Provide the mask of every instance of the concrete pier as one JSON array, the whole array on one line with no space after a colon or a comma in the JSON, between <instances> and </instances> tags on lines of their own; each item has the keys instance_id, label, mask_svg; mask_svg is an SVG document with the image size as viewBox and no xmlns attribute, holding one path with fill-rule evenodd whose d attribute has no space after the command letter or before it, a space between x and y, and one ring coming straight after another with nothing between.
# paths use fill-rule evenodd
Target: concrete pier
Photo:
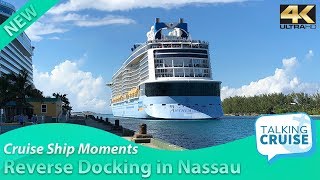
<instances>
[{"instance_id":1,"label":"concrete pier","mask_svg":"<svg viewBox=\"0 0 320 180\"><path fill-rule=\"evenodd\" d=\"M138 133L130 129L125 128L121 126L121 119L115 119L113 125L108 118L103 119L103 117L97 117L90 115L84 116L74 116L70 117L66 123L68 123L88 126L103 130L112 133L121 137L129 141L141 144L141 145L149 147L158 149L173 150L179 151L184 150L184 148L171 144L159 139L154 138L151 134L148 134L147 129L147 124L140 124ZM19 123L0 123L0 134L25 126L32 125L32 123L28 122L21 126Z\"/></svg>"},{"instance_id":2,"label":"concrete pier","mask_svg":"<svg viewBox=\"0 0 320 180\"><path fill-rule=\"evenodd\" d=\"M114 120L115 124L110 123L109 119L107 117L105 120L101 117L88 116L88 118L82 117L72 117L70 121L68 123L80 124L92 127L106 131L112 133L121 137L129 141L132 141L148 147L159 149L170 150L174 150L178 151L185 150L184 148L171 144L159 139L153 138L151 134L147 134L147 126L144 124L140 125L140 129L138 133L132 130L125 128L121 126L121 121L120 119L116 119Z\"/></svg>"}]
</instances>

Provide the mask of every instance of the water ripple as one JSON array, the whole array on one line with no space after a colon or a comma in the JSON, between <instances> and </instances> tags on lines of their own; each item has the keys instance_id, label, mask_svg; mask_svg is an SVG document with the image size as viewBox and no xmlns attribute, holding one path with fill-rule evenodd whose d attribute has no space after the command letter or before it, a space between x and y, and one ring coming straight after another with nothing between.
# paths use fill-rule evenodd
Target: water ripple
<instances>
[{"instance_id":1,"label":"water ripple","mask_svg":"<svg viewBox=\"0 0 320 180\"><path fill-rule=\"evenodd\" d=\"M143 123L147 124L148 129L148 133L153 135L155 137L176 145L189 149L196 149L214 146L227 143L233 141L244 138L250 136L254 134L254 129L255 121L258 117L224 117L218 120L164 120L136 119L120 118L120 125L126 128L138 131L139 125ZM109 115L102 115L111 119L109 120L114 123L114 118Z\"/></svg>"}]
</instances>

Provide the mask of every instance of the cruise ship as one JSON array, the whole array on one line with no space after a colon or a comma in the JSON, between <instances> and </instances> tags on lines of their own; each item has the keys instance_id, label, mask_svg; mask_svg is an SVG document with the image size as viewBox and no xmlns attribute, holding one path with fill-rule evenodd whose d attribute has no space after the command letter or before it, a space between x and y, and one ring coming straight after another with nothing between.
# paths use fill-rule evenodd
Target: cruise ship
<instances>
[{"instance_id":1,"label":"cruise ship","mask_svg":"<svg viewBox=\"0 0 320 180\"><path fill-rule=\"evenodd\" d=\"M147 42L140 44L134 44L131 55L125 61L117 72L112 76L112 82L107 84L112 89L111 107L114 116L119 117L166 119L186 120L191 119L215 119L220 118L223 114L220 95L221 82L212 80L212 72L209 51L209 43L201 40L192 40L188 30L188 25L182 18L176 23L165 23L156 18L156 21L147 34Z\"/></svg>"},{"instance_id":2,"label":"cruise ship","mask_svg":"<svg viewBox=\"0 0 320 180\"><path fill-rule=\"evenodd\" d=\"M31 45L31 41L25 33L24 32L20 35L4 48L0 50L0 75L3 74L11 74L9 73L19 74L21 70L26 70L28 73L28 79L29 83L33 84L33 74L32 59L34 47ZM0 0L0 25L4 22L16 11L14 6L11 4L4 1Z\"/></svg>"}]
</instances>

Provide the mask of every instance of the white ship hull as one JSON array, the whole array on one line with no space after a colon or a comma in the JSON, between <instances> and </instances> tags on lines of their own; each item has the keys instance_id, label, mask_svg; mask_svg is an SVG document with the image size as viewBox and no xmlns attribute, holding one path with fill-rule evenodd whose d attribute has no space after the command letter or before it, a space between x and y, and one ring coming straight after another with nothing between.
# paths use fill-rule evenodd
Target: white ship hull
<instances>
[{"instance_id":1,"label":"white ship hull","mask_svg":"<svg viewBox=\"0 0 320 180\"><path fill-rule=\"evenodd\" d=\"M208 96L199 97L197 96L191 97L193 96L171 96L173 97L165 96L160 97L141 97L137 99L131 100L131 102L125 102L121 104L112 105L112 109L114 116L119 117L144 118L167 119L215 119L219 118L223 116L223 114L220 97Z\"/></svg>"}]
</instances>

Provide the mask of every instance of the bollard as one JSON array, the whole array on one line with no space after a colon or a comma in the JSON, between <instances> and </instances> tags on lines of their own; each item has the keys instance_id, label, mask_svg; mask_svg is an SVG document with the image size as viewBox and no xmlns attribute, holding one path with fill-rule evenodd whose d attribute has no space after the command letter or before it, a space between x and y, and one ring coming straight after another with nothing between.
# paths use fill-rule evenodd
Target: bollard
<instances>
[{"instance_id":1,"label":"bollard","mask_svg":"<svg viewBox=\"0 0 320 180\"><path fill-rule=\"evenodd\" d=\"M145 124L141 124L140 127L139 134L147 134L147 125Z\"/></svg>"},{"instance_id":2,"label":"bollard","mask_svg":"<svg viewBox=\"0 0 320 180\"><path fill-rule=\"evenodd\" d=\"M132 138L132 140L136 143L151 143L151 138L152 140L153 136L149 134L147 134L147 126L146 124L142 124L139 126L140 130L139 128L139 133L136 133Z\"/></svg>"},{"instance_id":3,"label":"bollard","mask_svg":"<svg viewBox=\"0 0 320 180\"><path fill-rule=\"evenodd\" d=\"M120 125L118 118L116 121L115 119L115 127L119 127Z\"/></svg>"},{"instance_id":4,"label":"bollard","mask_svg":"<svg viewBox=\"0 0 320 180\"><path fill-rule=\"evenodd\" d=\"M105 118L105 122L108 123L109 123L108 118Z\"/></svg>"},{"instance_id":5,"label":"bollard","mask_svg":"<svg viewBox=\"0 0 320 180\"><path fill-rule=\"evenodd\" d=\"M103 119L104 118L100 117L100 121L103 121Z\"/></svg>"}]
</instances>

